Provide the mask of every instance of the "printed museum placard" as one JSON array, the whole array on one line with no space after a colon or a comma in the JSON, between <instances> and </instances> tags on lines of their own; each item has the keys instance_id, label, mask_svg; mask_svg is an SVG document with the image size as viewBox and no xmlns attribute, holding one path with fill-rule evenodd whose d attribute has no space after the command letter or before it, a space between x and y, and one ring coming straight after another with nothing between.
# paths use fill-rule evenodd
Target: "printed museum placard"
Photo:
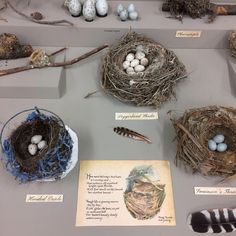
<instances>
[{"instance_id":1,"label":"printed museum placard","mask_svg":"<svg viewBox=\"0 0 236 236\"><path fill-rule=\"evenodd\" d=\"M63 195L61 194L27 194L26 197L26 202L30 203L34 203L51 202L63 202Z\"/></svg>"},{"instance_id":2,"label":"printed museum placard","mask_svg":"<svg viewBox=\"0 0 236 236\"><path fill-rule=\"evenodd\" d=\"M158 114L158 112L133 112L131 113L115 113L115 120L157 120L159 119Z\"/></svg>"},{"instance_id":3,"label":"printed museum placard","mask_svg":"<svg viewBox=\"0 0 236 236\"><path fill-rule=\"evenodd\" d=\"M153 161L113 160L85 160L80 162L80 170L78 196L76 222L76 226L116 226L120 225L127 226L149 225L176 226L173 198L173 194L171 177L169 163L168 161Z\"/></svg>"},{"instance_id":4,"label":"printed museum placard","mask_svg":"<svg viewBox=\"0 0 236 236\"><path fill-rule=\"evenodd\" d=\"M194 187L194 191L195 195L226 195L231 196L236 195L236 187Z\"/></svg>"}]
</instances>

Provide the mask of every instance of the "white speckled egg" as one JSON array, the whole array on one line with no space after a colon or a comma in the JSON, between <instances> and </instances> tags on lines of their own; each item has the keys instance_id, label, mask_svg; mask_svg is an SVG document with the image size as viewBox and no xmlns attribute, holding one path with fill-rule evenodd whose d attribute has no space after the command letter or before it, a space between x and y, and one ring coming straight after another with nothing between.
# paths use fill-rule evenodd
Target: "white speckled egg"
<instances>
[{"instance_id":1,"label":"white speckled egg","mask_svg":"<svg viewBox=\"0 0 236 236\"><path fill-rule=\"evenodd\" d=\"M47 143L45 140L43 140L39 142L37 146L38 146L38 150L39 148L40 150L46 147Z\"/></svg>"},{"instance_id":2,"label":"white speckled egg","mask_svg":"<svg viewBox=\"0 0 236 236\"><path fill-rule=\"evenodd\" d=\"M148 65L148 59L146 58L142 58L140 62L141 65L146 66Z\"/></svg>"},{"instance_id":3,"label":"white speckled egg","mask_svg":"<svg viewBox=\"0 0 236 236\"><path fill-rule=\"evenodd\" d=\"M94 20L96 15L95 3L94 0L86 0L83 6L83 15L85 19L85 20L90 22Z\"/></svg>"},{"instance_id":4,"label":"white speckled egg","mask_svg":"<svg viewBox=\"0 0 236 236\"><path fill-rule=\"evenodd\" d=\"M217 146L217 151L219 152L223 152L227 150L227 145L224 143L219 143Z\"/></svg>"},{"instance_id":5,"label":"white speckled egg","mask_svg":"<svg viewBox=\"0 0 236 236\"><path fill-rule=\"evenodd\" d=\"M138 65L134 68L135 72L143 72L145 69L146 68L142 65Z\"/></svg>"},{"instance_id":6,"label":"white speckled egg","mask_svg":"<svg viewBox=\"0 0 236 236\"><path fill-rule=\"evenodd\" d=\"M128 8L127 9L129 13L132 12L136 11L135 10L135 8L134 4L129 4Z\"/></svg>"},{"instance_id":7,"label":"white speckled egg","mask_svg":"<svg viewBox=\"0 0 236 236\"><path fill-rule=\"evenodd\" d=\"M131 61L130 66L133 67L137 67L135 66L139 65L139 60L137 59L135 59Z\"/></svg>"},{"instance_id":8,"label":"white speckled egg","mask_svg":"<svg viewBox=\"0 0 236 236\"><path fill-rule=\"evenodd\" d=\"M124 8L122 4L118 4L116 10L116 11L119 17L120 13L124 10Z\"/></svg>"},{"instance_id":9,"label":"white speckled egg","mask_svg":"<svg viewBox=\"0 0 236 236\"><path fill-rule=\"evenodd\" d=\"M225 138L224 135L220 134L218 135L216 135L213 139L216 143L220 143L224 142Z\"/></svg>"},{"instance_id":10,"label":"white speckled egg","mask_svg":"<svg viewBox=\"0 0 236 236\"><path fill-rule=\"evenodd\" d=\"M96 3L96 10L97 14L99 17L103 17L107 16L108 10L108 5L107 0L97 0Z\"/></svg>"},{"instance_id":11,"label":"white speckled egg","mask_svg":"<svg viewBox=\"0 0 236 236\"><path fill-rule=\"evenodd\" d=\"M71 15L75 17L76 17L80 16L82 9L81 2L80 4L79 0L70 0L68 4L68 9Z\"/></svg>"},{"instance_id":12,"label":"white speckled egg","mask_svg":"<svg viewBox=\"0 0 236 236\"><path fill-rule=\"evenodd\" d=\"M135 11L133 11L129 13L129 18L132 20L137 20L138 18L138 13Z\"/></svg>"},{"instance_id":13,"label":"white speckled egg","mask_svg":"<svg viewBox=\"0 0 236 236\"><path fill-rule=\"evenodd\" d=\"M145 53L144 53L141 51L137 51L135 55L135 58L141 60L143 58L145 58Z\"/></svg>"},{"instance_id":14,"label":"white speckled egg","mask_svg":"<svg viewBox=\"0 0 236 236\"><path fill-rule=\"evenodd\" d=\"M31 139L31 143L34 144L38 144L42 139L42 135L34 135Z\"/></svg>"},{"instance_id":15,"label":"white speckled egg","mask_svg":"<svg viewBox=\"0 0 236 236\"><path fill-rule=\"evenodd\" d=\"M127 61L127 60L123 62L123 68L126 69L130 67L130 61Z\"/></svg>"},{"instance_id":16,"label":"white speckled egg","mask_svg":"<svg viewBox=\"0 0 236 236\"><path fill-rule=\"evenodd\" d=\"M129 68L128 67L126 71L127 73L128 74L133 73L134 72L134 68L130 67Z\"/></svg>"},{"instance_id":17,"label":"white speckled egg","mask_svg":"<svg viewBox=\"0 0 236 236\"><path fill-rule=\"evenodd\" d=\"M30 144L28 147L28 152L31 153L29 154L33 156L34 155L37 153L37 146L34 144Z\"/></svg>"},{"instance_id":18,"label":"white speckled egg","mask_svg":"<svg viewBox=\"0 0 236 236\"><path fill-rule=\"evenodd\" d=\"M144 46L142 45L138 45L136 48L137 51L143 51L144 50Z\"/></svg>"},{"instance_id":19,"label":"white speckled egg","mask_svg":"<svg viewBox=\"0 0 236 236\"><path fill-rule=\"evenodd\" d=\"M121 20L122 21L126 21L128 18L128 14L127 10L122 10L124 11L121 11L119 16Z\"/></svg>"},{"instance_id":20,"label":"white speckled egg","mask_svg":"<svg viewBox=\"0 0 236 236\"><path fill-rule=\"evenodd\" d=\"M130 62L134 60L134 54L133 53L129 53L126 57L126 61L130 61Z\"/></svg>"},{"instance_id":21,"label":"white speckled egg","mask_svg":"<svg viewBox=\"0 0 236 236\"><path fill-rule=\"evenodd\" d=\"M209 140L208 142L208 146L209 150L214 151L217 149L217 145L215 141L213 140Z\"/></svg>"}]
</instances>

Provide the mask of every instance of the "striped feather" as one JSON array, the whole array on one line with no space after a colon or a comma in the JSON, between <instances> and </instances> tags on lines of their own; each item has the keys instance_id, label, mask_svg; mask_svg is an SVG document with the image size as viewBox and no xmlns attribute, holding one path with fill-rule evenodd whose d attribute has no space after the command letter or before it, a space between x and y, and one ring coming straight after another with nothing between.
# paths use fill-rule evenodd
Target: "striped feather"
<instances>
[{"instance_id":1,"label":"striped feather","mask_svg":"<svg viewBox=\"0 0 236 236\"><path fill-rule=\"evenodd\" d=\"M190 227L194 232L203 233L227 233L231 232L236 231L236 209L224 208L222 209L221 209L204 210L190 214L188 217L188 223Z\"/></svg>"},{"instance_id":2,"label":"striped feather","mask_svg":"<svg viewBox=\"0 0 236 236\"><path fill-rule=\"evenodd\" d=\"M141 134L126 128L122 127L116 127L112 130L114 130L114 132L122 136L131 138L136 140L143 141L148 143L152 143L150 139L145 136Z\"/></svg>"}]
</instances>

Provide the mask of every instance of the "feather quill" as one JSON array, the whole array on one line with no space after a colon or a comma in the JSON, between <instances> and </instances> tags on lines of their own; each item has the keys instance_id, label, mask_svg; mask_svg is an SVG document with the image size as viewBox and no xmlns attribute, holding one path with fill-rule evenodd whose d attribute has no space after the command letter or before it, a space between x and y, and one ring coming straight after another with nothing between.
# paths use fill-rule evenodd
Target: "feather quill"
<instances>
[{"instance_id":1,"label":"feather quill","mask_svg":"<svg viewBox=\"0 0 236 236\"><path fill-rule=\"evenodd\" d=\"M194 232L203 233L229 233L235 231L236 231L236 209L224 208L222 209L218 209L204 210L190 214L188 217L188 222L189 226Z\"/></svg>"},{"instance_id":2,"label":"feather quill","mask_svg":"<svg viewBox=\"0 0 236 236\"><path fill-rule=\"evenodd\" d=\"M137 140L146 142L150 144L151 143L152 143L150 139L147 137L141 134L126 128L122 127L116 127L112 130L114 130L114 132L122 136L131 138Z\"/></svg>"}]
</instances>

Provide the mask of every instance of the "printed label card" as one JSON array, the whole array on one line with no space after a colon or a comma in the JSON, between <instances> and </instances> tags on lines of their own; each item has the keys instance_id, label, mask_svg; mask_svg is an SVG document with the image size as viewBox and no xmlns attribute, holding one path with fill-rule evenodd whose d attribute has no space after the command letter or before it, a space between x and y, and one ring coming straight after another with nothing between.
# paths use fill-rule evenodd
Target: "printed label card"
<instances>
[{"instance_id":1,"label":"printed label card","mask_svg":"<svg viewBox=\"0 0 236 236\"><path fill-rule=\"evenodd\" d=\"M169 163L168 161L130 161L122 160L116 161L111 160L107 161L95 160L85 160L80 162L80 171L76 222L76 226L128 226L151 225L176 226L173 198L172 184Z\"/></svg>"}]
</instances>

